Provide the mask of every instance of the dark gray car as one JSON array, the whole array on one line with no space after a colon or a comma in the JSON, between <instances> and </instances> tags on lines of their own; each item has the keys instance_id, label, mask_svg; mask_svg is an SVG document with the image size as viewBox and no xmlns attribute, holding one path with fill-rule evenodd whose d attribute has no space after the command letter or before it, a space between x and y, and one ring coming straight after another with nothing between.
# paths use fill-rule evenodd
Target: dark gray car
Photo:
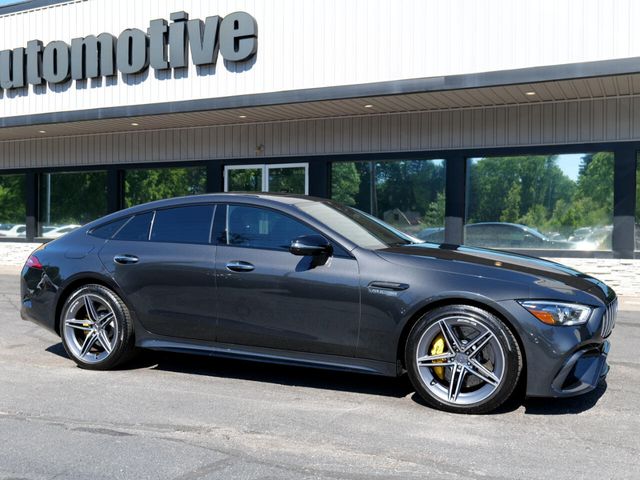
<instances>
[{"instance_id":1,"label":"dark gray car","mask_svg":"<svg viewBox=\"0 0 640 480\"><path fill-rule=\"evenodd\" d=\"M608 371L606 360L616 309L616 294L602 282L556 263L483 249L419 242L361 212L327 200L264 194L213 194L148 203L104 217L36 250L22 270L22 315L58 333L70 357L82 368L101 370L115 367L130 358L135 347L217 355L393 376L407 372L416 390L429 405L449 411L475 413L491 411L507 401L521 381L529 396L565 397L591 391Z\"/></svg>"}]
</instances>

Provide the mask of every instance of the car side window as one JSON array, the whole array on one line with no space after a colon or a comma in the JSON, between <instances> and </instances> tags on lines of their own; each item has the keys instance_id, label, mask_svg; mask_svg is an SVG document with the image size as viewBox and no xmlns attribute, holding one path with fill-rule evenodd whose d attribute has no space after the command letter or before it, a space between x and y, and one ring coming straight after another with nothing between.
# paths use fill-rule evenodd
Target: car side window
<instances>
[{"instance_id":1,"label":"car side window","mask_svg":"<svg viewBox=\"0 0 640 480\"><path fill-rule=\"evenodd\" d=\"M153 212L149 212L141 214L135 216L120 229L114 238L115 240L130 241L144 241L148 240L151 223L153 216Z\"/></svg>"},{"instance_id":2,"label":"car side window","mask_svg":"<svg viewBox=\"0 0 640 480\"><path fill-rule=\"evenodd\" d=\"M214 210L213 205L193 205L167 209L156 211L151 234L151 241L158 242L205 244L209 244Z\"/></svg>"},{"instance_id":3,"label":"car side window","mask_svg":"<svg viewBox=\"0 0 640 480\"><path fill-rule=\"evenodd\" d=\"M318 234L315 230L288 216L271 210L249 206L229 205L226 224L225 244L233 246L252 248L272 249L288 251L292 240L300 236Z\"/></svg>"},{"instance_id":4,"label":"car side window","mask_svg":"<svg viewBox=\"0 0 640 480\"><path fill-rule=\"evenodd\" d=\"M105 224L96 227L90 231L90 235L105 239L109 239L128 221L130 217L126 217L115 221Z\"/></svg>"}]
</instances>

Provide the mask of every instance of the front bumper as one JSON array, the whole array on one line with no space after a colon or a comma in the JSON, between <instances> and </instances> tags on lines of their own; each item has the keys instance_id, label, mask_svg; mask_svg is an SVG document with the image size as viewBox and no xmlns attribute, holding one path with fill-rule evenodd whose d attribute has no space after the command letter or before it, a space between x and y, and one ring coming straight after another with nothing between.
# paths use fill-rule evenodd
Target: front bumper
<instances>
[{"instance_id":1,"label":"front bumper","mask_svg":"<svg viewBox=\"0 0 640 480\"><path fill-rule=\"evenodd\" d=\"M597 307L586 325L565 327L548 325L541 322L514 301L500 302L513 319L513 324L521 339L526 361L526 395L530 397L569 397L583 394L595 389L600 381L606 377L609 367L607 360L610 344L608 337L613 327L610 311L604 305Z\"/></svg>"},{"instance_id":2,"label":"front bumper","mask_svg":"<svg viewBox=\"0 0 640 480\"><path fill-rule=\"evenodd\" d=\"M590 391L596 388L600 381L604 380L609 370L609 366L607 362L607 357L610 347L610 342L606 339L599 348L593 347L589 347L579 350L572 354L555 377L551 386L552 390L557 397L565 397L579 395Z\"/></svg>"}]
</instances>

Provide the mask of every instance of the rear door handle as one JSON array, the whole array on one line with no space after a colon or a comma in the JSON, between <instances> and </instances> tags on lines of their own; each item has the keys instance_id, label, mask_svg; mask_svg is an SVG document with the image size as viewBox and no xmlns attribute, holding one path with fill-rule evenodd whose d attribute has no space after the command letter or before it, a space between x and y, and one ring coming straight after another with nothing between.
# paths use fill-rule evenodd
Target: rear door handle
<instances>
[{"instance_id":1,"label":"rear door handle","mask_svg":"<svg viewBox=\"0 0 640 480\"><path fill-rule=\"evenodd\" d=\"M124 254L120 254L113 257L113 262L122 265L133 264L137 263L139 260L138 256Z\"/></svg>"},{"instance_id":2,"label":"rear door handle","mask_svg":"<svg viewBox=\"0 0 640 480\"><path fill-rule=\"evenodd\" d=\"M231 271L240 272L249 272L254 270L254 265L248 262L242 261L232 261L226 264L226 268Z\"/></svg>"}]
</instances>

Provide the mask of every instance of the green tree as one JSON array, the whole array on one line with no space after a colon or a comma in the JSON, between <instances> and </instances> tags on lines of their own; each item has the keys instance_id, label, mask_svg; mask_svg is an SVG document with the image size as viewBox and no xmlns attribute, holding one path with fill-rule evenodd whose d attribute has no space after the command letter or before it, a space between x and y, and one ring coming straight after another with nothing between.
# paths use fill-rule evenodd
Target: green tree
<instances>
[{"instance_id":1,"label":"green tree","mask_svg":"<svg viewBox=\"0 0 640 480\"><path fill-rule=\"evenodd\" d=\"M26 213L25 202L25 175L2 175L0 178L0 223L16 224L25 222Z\"/></svg>"},{"instance_id":2,"label":"green tree","mask_svg":"<svg viewBox=\"0 0 640 480\"><path fill-rule=\"evenodd\" d=\"M445 215L445 196L444 192L438 192L437 197L435 201L429 203L426 209L423 219L422 223L426 226L431 227L438 227L444 225Z\"/></svg>"},{"instance_id":3,"label":"green tree","mask_svg":"<svg viewBox=\"0 0 640 480\"><path fill-rule=\"evenodd\" d=\"M126 172L125 179L125 203L127 207L151 201L185 195L200 194L206 192L206 168L168 168L131 170Z\"/></svg>"},{"instance_id":4,"label":"green tree","mask_svg":"<svg viewBox=\"0 0 640 480\"><path fill-rule=\"evenodd\" d=\"M517 221L520 216L520 207L522 192L522 188L519 182L515 181L512 185L505 199L506 204L504 209L501 214L500 219L501 222L509 222L513 223Z\"/></svg>"},{"instance_id":5,"label":"green tree","mask_svg":"<svg viewBox=\"0 0 640 480\"><path fill-rule=\"evenodd\" d=\"M42 217L44 222L52 225L75 224L83 224L107 214L107 172L71 172L69 173L55 173L43 175L41 180L40 197Z\"/></svg>"},{"instance_id":6,"label":"green tree","mask_svg":"<svg viewBox=\"0 0 640 480\"><path fill-rule=\"evenodd\" d=\"M361 182L359 173L354 162L341 162L332 164L331 185L331 196L333 200L348 205L352 206L356 205L356 197L359 191Z\"/></svg>"}]
</instances>

